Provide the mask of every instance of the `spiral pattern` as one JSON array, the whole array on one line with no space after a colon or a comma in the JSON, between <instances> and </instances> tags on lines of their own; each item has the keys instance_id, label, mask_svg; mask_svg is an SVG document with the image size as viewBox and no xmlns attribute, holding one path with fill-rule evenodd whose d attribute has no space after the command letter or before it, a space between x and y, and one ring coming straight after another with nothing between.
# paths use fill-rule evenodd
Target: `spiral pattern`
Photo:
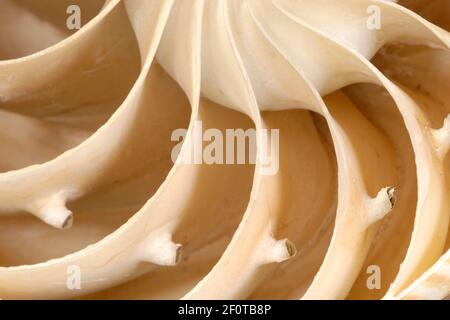
<instances>
[{"instance_id":1,"label":"spiral pattern","mask_svg":"<svg viewBox=\"0 0 450 320\"><path fill-rule=\"evenodd\" d=\"M75 0L83 18L81 30L68 30L67 9L74 1L41 0L3 0L0 7L0 107L0 221L0 299L28 298L140 299L443 299L450 294L450 175L450 127L448 85L450 77L450 7L446 1L322 0ZM198 138L217 152L232 152L217 137L228 137L230 132L257 132L254 148L246 144L245 154L255 162L232 163L218 158L210 163L196 157ZM267 132L277 151L267 163L267 142L259 132ZM181 143L173 137L181 128L186 133ZM204 139L203 130L214 133Z\"/></svg>"}]
</instances>

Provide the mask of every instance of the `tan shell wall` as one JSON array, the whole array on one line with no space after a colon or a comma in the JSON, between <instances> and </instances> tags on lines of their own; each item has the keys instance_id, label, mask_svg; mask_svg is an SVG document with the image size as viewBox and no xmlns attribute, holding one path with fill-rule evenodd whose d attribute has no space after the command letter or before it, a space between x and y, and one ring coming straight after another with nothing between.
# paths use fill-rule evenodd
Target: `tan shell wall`
<instances>
[{"instance_id":1,"label":"tan shell wall","mask_svg":"<svg viewBox=\"0 0 450 320\"><path fill-rule=\"evenodd\" d=\"M450 105L448 85L450 78L450 6L447 1L327 0L2 0L0 10L0 299L443 299L450 294L450 155Z\"/></svg>"}]
</instances>

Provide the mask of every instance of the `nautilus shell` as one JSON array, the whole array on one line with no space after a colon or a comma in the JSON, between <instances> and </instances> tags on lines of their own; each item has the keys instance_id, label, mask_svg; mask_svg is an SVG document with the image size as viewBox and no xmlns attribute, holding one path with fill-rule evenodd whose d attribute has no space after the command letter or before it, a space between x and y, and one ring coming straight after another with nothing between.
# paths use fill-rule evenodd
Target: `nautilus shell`
<instances>
[{"instance_id":1,"label":"nautilus shell","mask_svg":"<svg viewBox=\"0 0 450 320\"><path fill-rule=\"evenodd\" d=\"M450 155L450 1L443 0L108 0L0 0L0 299L445 299L450 293ZM244 145L245 160L238 163L214 157L214 161L204 161L196 149L200 136L202 151L217 156L228 141L216 141L232 132L256 132L254 146ZM80 13L81 28L68 28L73 13ZM234 152L237 143L224 151Z\"/></svg>"}]
</instances>

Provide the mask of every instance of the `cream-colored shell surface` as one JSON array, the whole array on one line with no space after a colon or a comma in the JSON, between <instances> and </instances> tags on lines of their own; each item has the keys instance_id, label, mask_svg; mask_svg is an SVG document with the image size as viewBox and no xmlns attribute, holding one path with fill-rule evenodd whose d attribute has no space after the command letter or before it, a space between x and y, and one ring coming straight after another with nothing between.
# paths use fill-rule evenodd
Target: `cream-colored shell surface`
<instances>
[{"instance_id":1,"label":"cream-colored shell surface","mask_svg":"<svg viewBox=\"0 0 450 320\"><path fill-rule=\"evenodd\" d=\"M450 295L450 49L450 6L447 0L74 0L0 0L0 299L443 299Z\"/></svg>"}]
</instances>

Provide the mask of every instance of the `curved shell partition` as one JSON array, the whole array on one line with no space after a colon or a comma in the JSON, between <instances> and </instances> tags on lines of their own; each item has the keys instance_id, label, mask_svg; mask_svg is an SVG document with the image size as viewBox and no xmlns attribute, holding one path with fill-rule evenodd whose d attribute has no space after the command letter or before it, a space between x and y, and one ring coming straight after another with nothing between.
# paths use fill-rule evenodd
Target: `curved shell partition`
<instances>
[{"instance_id":1,"label":"curved shell partition","mask_svg":"<svg viewBox=\"0 0 450 320\"><path fill-rule=\"evenodd\" d=\"M46 1L8 0L0 2L0 190L0 299L443 299L450 294L450 196L450 110L448 85L450 76L450 8L446 1L327 0L172 0Z\"/></svg>"}]
</instances>

